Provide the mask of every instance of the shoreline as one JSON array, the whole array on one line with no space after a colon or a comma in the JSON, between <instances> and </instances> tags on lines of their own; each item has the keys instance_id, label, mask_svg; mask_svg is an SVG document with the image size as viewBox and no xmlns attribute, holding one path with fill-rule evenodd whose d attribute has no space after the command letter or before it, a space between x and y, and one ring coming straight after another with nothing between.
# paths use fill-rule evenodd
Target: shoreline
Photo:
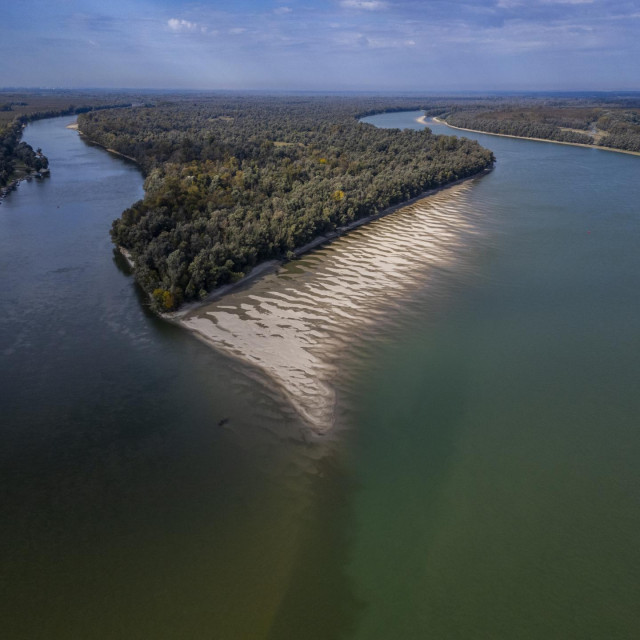
<instances>
[{"instance_id":1,"label":"shoreline","mask_svg":"<svg viewBox=\"0 0 640 640\"><path fill-rule=\"evenodd\" d=\"M591 144L577 143L538 138L496 133L459 127L450 124L434 116L433 121L439 124L444 125L453 129L487 135L516 139L550 143L599 150L625 154L629 155L640 156L640 152L631 151L596 145ZM428 126L426 119L426 115L416 119L416 121L423 125Z\"/></svg>"},{"instance_id":2,"label":"shoreline","mask_svg":"<svg viewBox=\"0 0 640 640\"><path fill-rule=\"evenodd\" d=\"M107 147L90 138L83 132L79 128L77 122L66 126L67 129L73 130L77 131L79 135L83 137L87 142L100 147L108 152L118 156L126 159L140 166L138 162L135 158L126 155L113 149Z\"/></svg>"},{"instance_id":3,"label":"shoreline","mask_svg":"<svg viewBox=\"0 0 640 640\"><path fill-rule=\"evenodd\" d=\"M320 247L330 243L345 234L361 226L379 219L448 188L455 186L464 182L483 177L493 170L493 165L477 173L428 190L410 199L386 208L376 213L358 219L333 231L328 232L317 237L308 243L292 250L294 257L298 258ZM187 302L175 311L165 313L159 312L160 317L183 326L180 321L189 313L218 300L230 293L240 290L262 276L275 272L279 266L288 261L285 257L268 260L260 263L254 267L242 278L235 282L225 284L212 290L203 300ZM126 251L125 256L132 265L130 255ZM118 247L121 252L125 253L126 249Z\"/></svg>"},{"instance_id":4,"label":"shoreline","mask_svg":"<svg viewBox=\"0 0 640 640\"><path fill-rule=\"evenodd\" d=\"M40 171L30 171L30 173L19 178L16 178L3 187L0 187L0 204L12 191L16 191L21 182L25 181L29 181L32 179L41 179L50 175L50 168L48 167ZM23 132L28 123L23 123L21 127Z\"/></svg>"},{"instance_id":5,"label":"shoreline","mask_svg":"<svg viewBox=\"0 0 640 640\"><path fill-rule=\"evenodd\" d=\"M5 186L0 188L0 204L11 192L16 191L21 182L25 181L29 181L33 179L42 179L50 175L50 169L49 168L39 171L33 171L26 175L15 179Z\"/></svg>"}]
</instances>

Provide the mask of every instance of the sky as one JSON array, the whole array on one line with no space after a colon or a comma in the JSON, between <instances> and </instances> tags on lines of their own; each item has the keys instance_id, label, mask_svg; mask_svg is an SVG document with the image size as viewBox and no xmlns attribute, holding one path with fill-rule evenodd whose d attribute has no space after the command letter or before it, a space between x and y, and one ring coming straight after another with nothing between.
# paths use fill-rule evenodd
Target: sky
<instances>
[{"instance_id":1,"label":"sky","mask_svg":"<svg viewBox=\"0 0 640 640\"><path fill-rule=\"evenodd\" d=\"M640 90L640 0L242 0L189 2L174 0L24 0L3 3L0 45L0 86L78 88L83 87L229 90L404 91L420 92L534 90Z\"/></svg>"}]
</instances>

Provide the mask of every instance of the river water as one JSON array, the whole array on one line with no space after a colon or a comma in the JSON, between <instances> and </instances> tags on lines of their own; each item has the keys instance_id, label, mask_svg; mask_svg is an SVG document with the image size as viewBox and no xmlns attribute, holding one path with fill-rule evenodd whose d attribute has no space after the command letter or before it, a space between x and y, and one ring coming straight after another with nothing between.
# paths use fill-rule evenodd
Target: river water
<instances>
[{"instance_id":1,"label":"river water","mask_svg":"<svg viewBox=\"0 0 640 640\"><path fill-rule=\"evenodd\" d=\"M449 189L349 234L187 318L192 329L218 342L217 350L149 314L125 267L112 251L107 231L112 219L142 195L142 178L134 165L87 144L61 118L32 123L24 140L43 149L51 161L51 179L23 184L0 205L0 392L2 396L2 632L6 638L326 638L636 638L640 625L639 485L640 279L640 158L609 152L466 133L494 151L499 161L491 175ZM367 117L376 126L420 128L414 112ZM433 124L435 133L455 131Z\"/></svg>"}]
</instances>

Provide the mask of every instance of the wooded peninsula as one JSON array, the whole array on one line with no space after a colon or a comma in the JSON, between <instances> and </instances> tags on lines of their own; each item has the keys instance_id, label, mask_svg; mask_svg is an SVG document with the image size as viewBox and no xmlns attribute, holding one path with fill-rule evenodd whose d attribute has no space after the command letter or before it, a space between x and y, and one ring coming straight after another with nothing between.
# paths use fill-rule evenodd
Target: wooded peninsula
<instances>
[{"instance_id":1,"label":"wooded peninsula","mask_svg":"<svg viewBox=\"0 0 640 640\"><path fill-rule=\"evenodd\" d=\"M450 136L435 136L428 130L386 130L358 122L358 116L368 112L407 109L406 101L328 97L216 97L161 103L154 107L84 113L78 119L79 129L87 138L138 161L146 176L144 199L133 205L112 226L113 243L126 249L133 261L136 279L150 295L157 310L169 311L186 301L202 299L215 287L241 279L254 265L273 258L291 257L294 250L322 234L410 199L426 191L479 173L494 163L493 154L475 142Z\"/></svg>"}]
</instances>

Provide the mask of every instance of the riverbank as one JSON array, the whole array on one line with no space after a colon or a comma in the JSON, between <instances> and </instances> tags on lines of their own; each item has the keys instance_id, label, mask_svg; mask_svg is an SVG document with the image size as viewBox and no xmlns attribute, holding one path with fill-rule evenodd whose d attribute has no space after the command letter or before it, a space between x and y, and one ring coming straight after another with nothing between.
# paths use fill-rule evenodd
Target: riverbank
<instances>
[{"instance_id":1,"label":"riverbank","mask_svg":"<svg viewBox=\"0 0 640 640\"><path fill-rule=\"evenodd\" d=\"M333 231L323 234L306 244L293 250L294 257L298 258L326 244L330 243L351 231L388 215L447 189L468 181L481 178L492 171L494 167L489 167L476 174L436 187L410 199L386 208L379 212L356 220ZM203 300L186 303L177 310L169 313L160 313L161 317L169 321L178 322L188 314L229 294L238 291L252 283L259 278L273 272L288 260L284 257L263 262L257 265L242 278L236 282L226 284L212 290ZM133 265L130 254L126 251L125 256L131 265Z\"/></svg>"},{"instance_id":2,"label":"riverbank","mask_svg":"<svg viewBox=\"0 0 640 640\"><path fill-rule=\"evenodd\" d=\"M500 137L550 143L571 146L621 153L629 155L640 156L640 152L631 151L602 146L545 139L496 133L459 127L452 125L441 119L434 117L433 121L457 130ZM423 125L428 126L426 115L416 119L416 121Z\"/></svg>"},{"instance_id":3,"label":"riverbank","mask_svg":"<svg viewBox=\"0 0 640 640\"><path fill-rule=\"evenodd\" d=\"M48 168L38 171L33 171L23 176L16 178L4 187L0 188L0 205L4 198L11 192L16 190L21 182L25 181L29 181L33 179L41 179L50 175L50 170Z\"/></svg>"},{"instance_id":4,"label":"riverbank","mask_svg":"<svg viewBox=\"0 0 640 640\"><path fill-rule=\"evenodd\" d=\"M17 189L17 188L22 181L29 181L35 178L42 178L50 175L50 171L48 167L38 171L29 169L22 162L19 168L14 167L11 181L3 187L0 187L0 204L9 193ZM26 128L26 123L22 123L20 126L20 140L22 137L22 132Z\"/></svg>"},{"instance_id":5,"label":"riverbank","mask_svg":"<svg viewBox=\"0 0 640 640\"><path fill-rule=\"evenodd\" d=\"M66 128L77 131L80 136L82 136L85 141L93 145L95 145L104 149L108 152L113 154L124 158L136 164L139 164L135 158L131 157L99 143L89 137L79 129L78 122L68 125Z\"/></svg>"}]
</instances>

